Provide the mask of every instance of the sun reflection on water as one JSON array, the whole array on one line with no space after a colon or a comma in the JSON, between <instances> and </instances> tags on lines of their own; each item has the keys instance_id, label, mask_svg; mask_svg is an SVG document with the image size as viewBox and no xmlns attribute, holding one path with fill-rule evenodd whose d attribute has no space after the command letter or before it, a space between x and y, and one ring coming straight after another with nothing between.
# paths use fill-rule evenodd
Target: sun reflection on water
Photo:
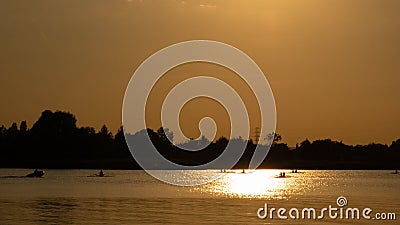
<instances>
[{"instance_id":1,"label":"sun reflection on water","mask_svg":"<svg viewBox=\"0 0 400 225\"><path fill-rule=\"evenodd\" d=\"M288 172L285 178L279 178L278 176L281 171L279 170L249 170L242 174L242 170L229 170L219 179L213 182L200 187L201 191L211 193L215 195L232 197L237 198L247 198L270 199L286 199L289 193L294 189L298 190L296 183Z\"/></svg>"}]
</instances>

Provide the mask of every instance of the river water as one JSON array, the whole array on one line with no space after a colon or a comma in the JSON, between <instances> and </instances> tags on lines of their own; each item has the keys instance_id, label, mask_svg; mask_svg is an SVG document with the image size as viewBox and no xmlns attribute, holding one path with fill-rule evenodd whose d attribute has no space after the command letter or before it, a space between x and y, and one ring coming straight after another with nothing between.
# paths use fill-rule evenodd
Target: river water
<instances>
[{"instance_id":1,"label":"river water","mask_svg":"<svg viewBox=\"0 0 400 225\"><path fill-rule=\"evenodd\" d=\"M400 175L392 174L393 171L332 171L326 170L300 171L296 173L286 170L286 178L275 177L284 170L258 170L245 172L232 170L221 174L222 177L204 185L191 187L181 187L163 183L150 176L145 171L115 170L105 171L107 177L98 177L90 176L98 172L94 170L45 170L46 174L41 178L26 178L25 175L32 171L27 169L0 169L0 224L170 224L399 224L400 216ZM326 211L322 219L301 219L301 213L304 208L315 208L318 215L321 209L330 206L345 210L348 208L371 209L370 218L351 219L341 218L331 219ZM271 219L268 213L266 219L260 219L257 215L258 208L265 208L266 203L268 212L271 208L285 208L288 219L280 219L275 211ZM192 179L201 179L201 173L222 173L218 170L213 171L166 171L179 177L183 175ZM297 208L300 212L299 219L292 219L288 212L292 208ZM337 197L345 197L348 205L338 206ZM381 215L388 217L394 214L396 219L381 220Z\"/></svg>"}]
</instances>

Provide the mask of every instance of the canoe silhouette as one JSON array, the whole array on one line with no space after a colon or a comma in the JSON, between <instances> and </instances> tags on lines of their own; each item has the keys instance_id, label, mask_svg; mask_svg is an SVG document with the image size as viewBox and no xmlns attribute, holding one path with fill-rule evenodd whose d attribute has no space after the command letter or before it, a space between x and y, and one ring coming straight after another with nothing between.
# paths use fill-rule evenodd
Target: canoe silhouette
<instances>
[{"instance_id":1,"label":"canoe silhouette","mask_svg":"<svg viewBox=\"0 0 400 225\"><path fill-rule=\"evenodd\" d=\"M41 177L45 174L44 171L40 171L36 170L34 172L27 175L25 176L28 177Z\"/></svg>"}]
</instances>

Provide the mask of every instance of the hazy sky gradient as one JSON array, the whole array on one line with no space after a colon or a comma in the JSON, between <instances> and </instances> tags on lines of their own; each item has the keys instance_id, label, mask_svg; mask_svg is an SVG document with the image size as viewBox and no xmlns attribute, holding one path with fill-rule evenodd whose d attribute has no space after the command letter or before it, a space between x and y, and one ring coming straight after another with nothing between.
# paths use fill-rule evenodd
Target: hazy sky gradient
<instances>
[{"instance_id":1,"label":"hazy sky gradient","mask_svg":"<svg viewBox=\"0 0 400 225\"><path fill-rule=\"evenodd\" d=\"M142 61L158 50L171 44L191 39L209 39L224 42L239 48L253 58L267 76L275 96L277 107L277 131L283 135L283 141L293 145L307 137L311 139L330 138L343 141L350 144L376 142L389 143L399 137L400 117L399 93L400 75L400 0L334 0L218 1L208 1L84 0L0 0L0 124L10 126L13 121L27 120L30 127L44 109L71 111L76 115L80 125L99 127L105 122L114 132L120 125L122 101L126 86L133 72Z\"/></svg>"}]
</instances>

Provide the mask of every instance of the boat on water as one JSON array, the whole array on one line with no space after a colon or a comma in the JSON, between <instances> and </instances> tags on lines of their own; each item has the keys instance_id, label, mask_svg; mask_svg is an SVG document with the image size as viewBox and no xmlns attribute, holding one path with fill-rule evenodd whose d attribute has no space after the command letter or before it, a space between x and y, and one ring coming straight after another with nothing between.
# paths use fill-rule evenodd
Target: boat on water
<instances>
[{"instance_id":1,"label":"boat on water","mask_svg":"<svg viewBox=\"0 0 400 225\"><path fill-rule=\"evenodd\" d=\"M103 171L102 169L99 173L87 176L88 177L111 177L113 176L106 175Z\"/></svg>"},{"instance_id":2,"label":"boat on water","mask_svg":"<svg viewBox=\"0 0 400 225\"><path fill-rule=\"evenodd\" d=\"M36 168L34 172L27 175L25 176L28 177L40 177L44 176L45 172L44 174L44 171L38 170Z\"/></svg>"},{"instance_id":3,"label":"boat on water","mask_svg":"<svg viewBox=\"0 0 400 225\"><path fill-rule=\"evenodd\" d=\"M280 172L279 175L275 176L275 178L288 178L288 175L287 177L285 172Z\"/></svg>"}]
</instances>

